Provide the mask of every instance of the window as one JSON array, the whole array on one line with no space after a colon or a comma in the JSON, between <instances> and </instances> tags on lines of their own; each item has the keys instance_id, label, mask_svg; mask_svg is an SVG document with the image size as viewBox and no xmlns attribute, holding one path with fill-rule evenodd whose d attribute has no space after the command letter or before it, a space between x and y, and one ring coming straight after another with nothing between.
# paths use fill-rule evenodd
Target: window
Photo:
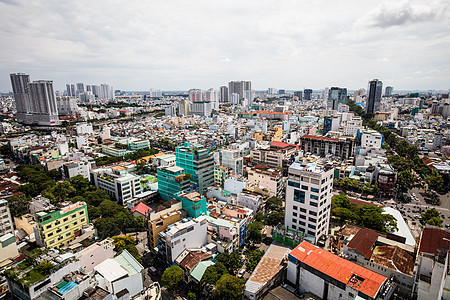
<instances>
[{"instance_id":1,"label":"window","mask_svg":"<svg viewBox=\"0 0 450 300\"><path fill-rule=\"evenodd\" d=\"M298 207L294 205L293 208L293 210L298 210Z\"/></svg>"},{"instance_id":2,"label":"window","mask_svg":"<svg viewBox=\"0 0 450 300\"><path fill-rule=\"evenodd\" d=\"M46 236L49 237L53 236L53 233L50 233Z\"/></svg>"},{"instance_id":3,"label":"window","mask_svg":"<svg viewBox=\"0 0 450 300\"><path fill-rule=\"evenodd\" d=\"M83 215L84 213L84 211L80 211L79 214L79 215Z\"/></svg>"},{"instance_id":4,"label":"window","mask_svg":"<svg viewBox=\"0 0 450 300\"><path fill-rule=\"evenodd\" d=\"M294 217L297 217L297 213L295 211L293 214Z\"/></svg>"},{"instance_id":5,"label":"window","mask_svg":"<svg viewBox=\"0 0 450 300\"><path fill-rule=\"evenodd\" d=\"M76 216L76 214L71 215L72 218L75 218Z\"/></svg>"},{"instance_id":6,"label":"window","mask_svg":"<svg viewBox=\"0 0 450 300\"><path fill-rule=\"evenodd\" d=\"M46 226L46 229L50 229L52 226L53 225L50 225Z\"/></svg>"},{"instance_id":7,"label":"window","mask_svg":"<svg viewBox=\"0 0 450 300\"><path fill-rule=\"evenodd\" d=\"M293 223L297 223L297 219L293 218L292 221Z\"/></svg>"},{"instance_id":8,"label":"window","mask_svg":"<svg viewBox=\"0 0 450 300\"><path fill-rule=\"evenodd\" d=\"M296 225L292 225L292 228L295 229L298 227Z\"/></svg>"},{"instance_id":9,"label":"window","mask_svg":"<svg viewBox=\"0 0 450 300\"><path fill-rule=\"evenodd\" d=\"M309 213L310 215L317 216L317 213L313 211L310 210Z\"/></svg>"},{"instance_id":10,"label":"window","mask_svg":"<svg viewBox=\"0 0 450 300\"><path fill-rule=\"evenodd\" d=\"M306 186L302 185L301 188L301 189L306 190L308 190L308 186Z\"/></svg>"},{"instance_id":11,"label":"window","mask_svg":"<svg viewBox=\"0 0 450 300\"><path fill-rule=\"evenodd\" d=\"M311 224L308 224L308 227L312 229L316 229L316 226Z\"/></svg>"},{"instance_id":12,"label":"window","mask_svg":"<svg viewBox=\"0 0 450 300\"><path fill-rule=\"evenodd\" d=\"M312 231L309 230L307 231L309 235L314 235L316 234Z\"/></svg>"},{"instance_id":13,"label":"window","mask_svg":"<svg viewBox=\"0 0 450 300\"><path fill-rule=\"evenodd\" d=\"M288 181L288 185L291 186L298 188L300 188L300 183L292 181Z\"/></svg>"},{"instance_id":14,"label":"window","mask_svg":"<svg viewBox=\"0 0 450 300\"><path fill-rule=\"evenodd\" d=\"M311 191L314 192L318 193L319 191L319 189L315 188L311 188Z\"/></svg>"},{"instance_id":15,"label":"window","mask_svg":"<svg viewBox=\"0 0 450 300\"><path fill-rule=\"evenodd\" d=\"M299 224L303 226L305 226L306 223L302 221L299 221Z\"/></svg>"},{"instance_id":16,"label":"window","mask_svg":"<svg viewBox=\"0 0 450 300\"><path fill-rule=\"evenodd\" d=\"M302 208L300 208L300 211L306 213L308 211L306 209Z\"/></svg>"},{"instance_id":17,"label":"window","mask_svg":"<svg viewBox=\"0 0 450 300\"><path fill-rule=\"evenodd\" d=\"M79 221L84 222L85 220L85 218L83 218Z\"/></svg>"},{"instance_id":18,"label":"window","mask_svg":"<svg viewBox=\"0 0 450 300\"><path fill-rule=\"evenodd\" d=\"M73 224L74 226L78 224L79 223L75 222Z\"/></svg>"},{"instance_id":19,"label":"window","mask_svg":"<svg viewBox=\"0 0 450 300\"><path fill-rule=\"evenodd\" d=\"M68 218L64 218L63 221L64 222L68 221Z\"/></svg>"},{"instance_id":20,"label":"window","mask_svg":"<svg viewBox=\"0 0 450 300\"><path fill-rule=\"evenodd\" d=\"M310 205L316 207L318 207L318 203L316 202L310 201Z\"/></svg>"},{"instance_id":21,"label":"window","mask_svg":"<svg viewBox=\"0 0 450 300\"><path fill-rule=\"evenodd\" d=\"M70 236L72 234L70 232L66 234L66 237Z\"/></svg>"},{"instance_id":22,"label":"window","mask_svg":"<svg viewBox=\"0 0 450 300\"><path fill-rule=\"evenodd\" d=\"M309 217L308 219L311 223L312 222L316 223L316 219L314 218Z\"/></svg>"},{"instance_id":23,"label":"window","mask_svg":"<svg viewBox=\"0 0 450 300\"><path fill-rule=\"evenodd\" d=\"M304 203L305 203L305 192L301 191L296 189L295 191L294 189L294 198L293 200L297 202Z\"/></svg>"},{"instance_id":24,"label":"window","mask_svg":"<svg viewBox=\"0 0 450 300\"><path fill-rule=\"evenodd\" d=\"M310 195L310 198L314 200L318 200L320 198L318 196L314 195Z\"/></svg>"}]
</instances>

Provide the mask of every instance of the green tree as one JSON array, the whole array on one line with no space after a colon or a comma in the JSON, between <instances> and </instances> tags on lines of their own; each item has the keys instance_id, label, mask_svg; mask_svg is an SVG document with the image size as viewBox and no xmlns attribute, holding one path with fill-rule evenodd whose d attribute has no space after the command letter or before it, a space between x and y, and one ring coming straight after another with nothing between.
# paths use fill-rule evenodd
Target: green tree
<instances>
[{"instance_id":1,"label":"green tree","mask_svg":"<svg viewBox=\"0 0 450 300\"><path fill-rule=\"evenodd\" d=\"M116 219L112 217L101 217L103 218L98 218L94 223L95 228L96 226L98 236L102 239L120 234L120 227L118 223L117 225Z\"/></svg>"},{"instance_id":2,"label":"green tree","mask_svg":"<svg viewBox=\"0 0 450 300\"><path fill-rule=\"evenodd\" d=\"M248 234L248 238L251 242L256 243L262 242L261 241L262 236L261 229L263 228L263 224L257 221L250 223Z\"/></svg>"},{"instance_id":3,"label":"green tree","mask_svg":"<svg viewBox=\"0 0 450 300\"><path fill-rule=\"evenodd\" d=\"M234 274L236 270L240 267L241 254L238 251L234 251L230 253L222 253L218 255L217 260L219 262L223 263L223 264L227 269L229 273Z\"/></svg>"},{"instance_id":4,"label":"green tree","mask_svg":"<svg viewBox=\"0 0 450 300\"><path fill-rule=\"evenodd\" d=\"M270 197L265 203L265 209L267 212L274 211L282 209L283 205L282 201L280 198L274 197Z\"/></svg>"},{"instance_id":5,"label":"green tree","mask_svg":"<svg viewBox=\"0 0 450 300\"><path fill-rule=\"evenodd\" d=\"M443 179L441 175L434 169L433 169L432 173L425 178L425 181L431 189L437 191L441 191L443 187Z\"/></svg>"},{"instance_id":6,"label":"green tree","mask_svg":"<svg viewBox=\"0 0 450 300\"><path fill-rule=\"evenodd\" d=\"M185 276L184 272L179 266L173 265L165 270L162 276L162 282L164 286L174 289L178 288L184 280Z\"/></svg>"},{"instance_id":7,"label":"green tree","mask_svg":"<svg viewBox=\"0 0 450 300\"><path fill-rule=\"evenodd\" d=\"M439 212L434 208L430 209L429 209L425 212L421 214L420 222L424 225L427 224L435 226L442 227L443 221L440 216Z\"/></svg>"},{"instance_id":8,"label":"green tree","mask_svg":"<svg viewBox=\"0 0 450 300\"><path fill-rule=\"evenodd\" d=\"M67 181L62 181L64 182L57 183L50 192L54 195L56 201L59 202L65 201L72 197L76 195L76 189Z\"/></svg>"},{"instance_id":9,"label":"green tree","mask_svg":"<svg viewBox=\"0 0 450 300\"><path fill-rule=\"evenodd\" d=\"M213 265L210 266L206 269L204 274L201 280L201 285L208 284L210 284L215 285L218 280L225 274L229 274L228 273L227 269L222 262L218 262Z\"/></svg>"},{"instance_id":10,"label":"green tree","mask_svg":"<svg viewBox=\"0 0 450 300\"><path fill-rule=\"evenodd\" d=\"M249 251L246 255L246 269L248 272L252 272L256 267L260 260L263 256L265 252L265 251L256 249L256 250Z\"/></svg>"},{"instance_id":11,"label":"green tree","mask_svg":"<svg viewBox=\"0 0 450 300\"><path fill-rule=\"evenodd\" d=\"M244 280L238 278L229 274L225 274L217 281L215 289L215 295L216 299L223 300L241 300L243 296Z\"/></svg>"},{"instance_id":12,"label":"green tree","mask_svg":"<svg viewBox=\"0 0 450 300\"><path fill-rule=\"evenodd\" d=\"M405 191L411 188L414 182L414 178L410 170L404 170L400 172L397 179L397 185L398 185L400 189L405 190Z\"/></svg>"},{"instance_id":13,"label":"green tree","mask_svg":"<svg viewBox=\"0 0 450 300\"><path fill-rule=\"evenodd\" d=\"M125 249L137 260L142 264L142 259L135 245L136 240L131 235L127 235L125 236L117 236L113 237L114 244L115 246L115 250L118 254L122 253Z\"/></svg>"}]
</instances>

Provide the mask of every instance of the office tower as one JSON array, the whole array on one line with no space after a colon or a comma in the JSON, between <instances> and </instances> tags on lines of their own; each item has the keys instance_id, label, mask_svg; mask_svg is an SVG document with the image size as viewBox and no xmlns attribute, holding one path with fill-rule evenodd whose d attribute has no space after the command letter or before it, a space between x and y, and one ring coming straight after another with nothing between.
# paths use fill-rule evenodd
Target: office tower
<instances>
[{"instance_id":1,"label":"office tower","mask_svg":"<svg viewBox=\"0 0 450 300\"><path fill-rule=\"evenodd\" d=\"M303 95L302 91L295 91L294 94L294 96L298 97L298 100L302 100Z\"/></svg>"},{"instance_id":2,"label":"office tower","mask_svg":"<svg viewBox=\"0 0 450 300\"><path fill-rule=\"evenodd\" d=\"M375 79L371 81L370 80L368 86L368 90L366 104L366 112L372 114L373 114L379 111L380 107L381 98L382 92L382 81L377 80L379 79Z\"/></svg>"},{"instance_id":3,"label":"office tower","mask_svg":"<svg viewBox=\"0 0 450 300\"><path fill-rule=\"evenodd\" d=\"M58 111L57 106L55 94L53 88L53 82L48 80L38 80L33 82L29 84L29 89L32 101L32 109L33 113L32 118L32 123L42 125L59 125Z\"/></svg>"},{"instance_id":4,"label":"office tower","mask_svg":"<svg viewBox=\"0 0 450 300\"><path fill-rule=\"evenodd\" d=\"M190 180L186 175L183 168L176 166L167 166L158 168L157 172L158 184L158 190L161 197L164 201L167 201L175 198L175 195L181 191L189 190L190 186Z\"/></svg>"},{"instance_id":5,"label":"office tower","mask_svg":"<svg viewBox=\"0 0 450 300\"><path fill-rule=\"evenodd\" d=\"M220 89L220 101L221 103L225 103L229 102L228 93L229 95L228 88L227 86L221 86Z\"/></svg>"},{"instance_id":6,"label":"office tower","mask_svg":"<svg viewBox=\"0 0 450 300\"><path fill-rule=\"evenodd\" d=\"M244 92L245 98L246 100L247 98L248 106L252 107L251 106L253 105L254 97L254 90L248 90Z\"/></svg>"},{"instance_id":7,"label":"office tower","mask_svg":"<svg viewBox=\"0 0 450 300\"><path fill-rule=\"evenodd\" d=\"M88 91L92 92L92 85L86 85L86 91Z\"/></svg>"},{"instance_id":8,"label":"office tower","mask_svg":"<svg viewBox=\"0 0 450 300\"><path fill-rule=\"evenodd\" d=\"M327 235L329 226L332 192L334 169L330 167L324 161L320 164L317 162L294 162L289 168L289 177L286 189L285 212L285 227L291 229L302 232L306 236L313 237L315 242L323 235Z\"/></svg>"},{"instance_id":9,"label":"office tower","mask_svg":"<svg viewBox=\"0 0 450 300\"><path fill-rule=\"evenodd\" d=\"M180 146L176 147L176 166L183 168L186 174L191 174L191 181L197 185L197 189L200 194L206 192L206 188L214 184L214 160L213 156L209 155L209 150L201 145L192 145L192 147L190 143L185 143L184 146Z\"/></svg>"},{"instance_id":10,"label":"office tower","mask_svg":"<svg viewBox=\"0 0 450 300\"><path fill-rule=\"evenodd\" d=\"M278 92L279 95L284 95L286 93L285 89L279 89Z\"/></svg>"},{"instance_id":11,"label":"office tower","mask_svg":"<svg viewBox=\"0 0 450 300\"><path fill-rule=\"evenodd\" d=\"M304 100L311 100L311 98L313 91L312 89L304 89Z\"/></svg>"},{"instance_id":12,"label":"office tower","mask_svg":"<svg viewBox=\"0 0 450 300\"><path fill-rule=\"evenodd\" d=\"M347 90L346 88L332 87L333 88L329 89L327 103L327 108L330 109L337 110L338 105L341 104L346 104L347 102Z\"/></svg>"},{"instance_id":13,"label":"office tower","mask_svg":"<svg viewBox=\"0 0 450 300\"><path fill-rule=\"evenodd\" d=\"M231 98L230 95L232 95L234 93L238 94L239 100L243 98L244 98L244 91L253 89L251 87L251 81L230 81L229 84L228 91L229 99Z\"/></svg>"},{"instance_id":14,"label":"office tower","mask_svg":"<svg viewBox=\"0 0 450 300\"><path fill-rule=\"evenodd\" d=\"M76 92L75 85L73 84L66 84L66 92L67 96L71 97L75 97L76 96Z\"/></svg>"},{"instance_id":15,"label":"office tower","mask_svg":"<svg viewBox=\"0 0 450 300\"><path fill-rule=\"evenodd\" d=\"M392 95L393 91L393 87L391 86L387 86L385 89L385 95L386 97L390 97Z\"/></svg>"},{"instance_id":16,"label":"office tower","mask_svg":"<svg viewBox=\"0 0 450 300\"><path fill-rule=\"evenodd\" d=\"M16 116L17 121L20 122L27 123L28 115L32 113L31 101L29 89L29 85L30 79L29 75L22 73L14 73L9 75L10 77L13 90L17 113Z\"/></svg>"},{"instance_id":17,"label":"office tower","mask_svg":"<svg viewBox=\"0 0 450 300\"><path fill-rule=\"evenodd\" d=\"M323 132L323 136L324 136L332 129L332 125L333 117L331 116L326 116L324 117Z\"/></svg>"},{"instance_id":18,"label":"office tower","mask_svg":"<svg viewBox=\"0 0 450 300\"><path fill-rule=\"evenodd\" d=\"M83 83L77 83L76 86L77 89L76 92L77 97L79 94L84 92L85 90L85 84Z\"/></svg>"},{"instance_id":19,"label":"office tower","mask_svg":"<svg viewBox=\"0 0 450 300\"><path fill-rule=\"evenodd\" d=\"M152 88L148 91L150 91L149 96L151 98L160 98L162 97L162 93L161 90L157 89L152 89Z\"/></svg>"}]
</instances>

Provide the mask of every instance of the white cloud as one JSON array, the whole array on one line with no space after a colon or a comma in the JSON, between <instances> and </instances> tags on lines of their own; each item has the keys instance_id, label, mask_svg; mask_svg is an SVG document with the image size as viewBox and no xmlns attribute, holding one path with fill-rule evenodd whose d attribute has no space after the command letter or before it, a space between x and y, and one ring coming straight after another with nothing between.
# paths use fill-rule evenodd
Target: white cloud
<instances>
[{"instance_id":1,"label":"white cloud","mask_svg":"<svg viewBox=\"0 0 450 300\"><path fill-rule=\"evenodd\" d=\"M263 89L270 87L300 89L305 87L318 88L340 85L352 89L366 86L369 79L379 78L398 89L447 88L450 64L447 53L450 46L450 20L445 0L439 2L421 1L402 2L384 1L378 6L358 0L305 2L293 0L212 1L198 0L189 2L180 0L126 1L117 0L99 1L49 1L21 1L0 1L0 42L2 46L0 60L0 91L11 90L8 74L12 72L28 72L33 79L53 79L57 88L62 89L66 83L80 82L93 83L107 82L123 90L144 90L150 87L167 90L216 87L236 79L252 80L254 88ZM418 70L441 70L441 76L426 85L416 81L414 87L406 77Z\"/></svg>"}]
</instances>

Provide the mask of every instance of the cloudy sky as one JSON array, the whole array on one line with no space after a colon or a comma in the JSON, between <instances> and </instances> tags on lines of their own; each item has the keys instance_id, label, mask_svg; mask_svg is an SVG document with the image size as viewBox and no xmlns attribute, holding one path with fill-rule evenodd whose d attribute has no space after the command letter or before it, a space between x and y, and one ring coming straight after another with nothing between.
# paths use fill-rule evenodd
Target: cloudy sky
<instances>
[{"instance_id":1,"label":"cloudy sky","mask_svg":"<svg viewBox=\"0 0 450 300\"><path fill-rule=\"evenodd\" d=\"M339 1L261 0L224 0L153 0L149 1L127 0L103 1L25 0L0 0L0 91L11 91L9 72L24 72L30 74L32 80L53 79L56 89L63 89L66 83L84 82L89 84L108 83L121 90L145 90L152 88L167 90L185 90L191 88L217 88L231 80L252 80L254 89L261 90L271 87L290 89L314 88L319 89L330 86L340 86L352 89L366 87L369 79L377 78L398 90L411 89L450 89L450 4L449 0L403 1L343 0Z\"/></svg>"}]
</instances>

